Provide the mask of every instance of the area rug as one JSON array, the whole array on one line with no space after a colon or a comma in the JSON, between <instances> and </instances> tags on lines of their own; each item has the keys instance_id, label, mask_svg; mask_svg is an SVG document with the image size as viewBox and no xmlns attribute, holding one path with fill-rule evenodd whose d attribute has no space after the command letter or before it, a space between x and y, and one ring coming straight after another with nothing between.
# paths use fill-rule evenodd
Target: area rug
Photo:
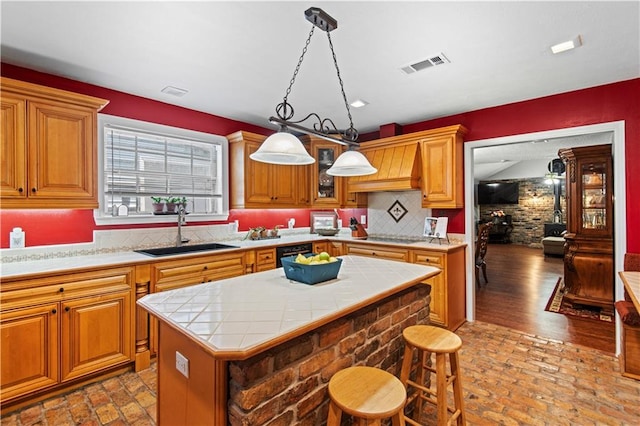
<instances>
[{"instance_id":1,"label":"area rug","mask_svg":"<svg viewBox=\"0 0 640 426\"><path fill-rule=\"evenodd\" d=\"M573 306L564 300L563 281L562 277L560 277L553 291L545 309L545 311L551 312L588 319L607 322L613 322L613 317L610 315L601 313L600 308L588 306L576 305Z\"/></svg>"}]
</instances>

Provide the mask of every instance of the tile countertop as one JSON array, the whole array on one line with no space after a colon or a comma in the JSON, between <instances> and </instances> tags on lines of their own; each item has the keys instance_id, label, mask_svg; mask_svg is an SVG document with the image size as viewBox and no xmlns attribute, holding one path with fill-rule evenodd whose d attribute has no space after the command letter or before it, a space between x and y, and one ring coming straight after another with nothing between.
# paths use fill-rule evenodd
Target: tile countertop
<instances>
[{"instance_id":1,"label":"tile countertop","mask_svg":"<svg viewBox=\"0 0 640 426\"><path fill-rule=\"evenodd\" d=\"M299 234L288 236L283 236L277 239L253 240L227 240L219 242L238 247L233 249L195 252L173 255L153 257L132 251L79 256L57 257L47 259L19 262L0 263L0 278L22 278L49 273L66 272L80 269L105 267L143 263L156 262L200 255L229 253L235 250L243 250L254 248L326 240L395 246L416 249L426 249L447 252L466 245L464 242L454 242L441 244L423 241L417 241L412 243L400 242L395 242L391 239L383 241L372 241L352 238L350 233L330 237L320 236L316 234Z\"/></svg>"},{"instance_id":2,"label":"tile countertop","mask_svg":"<svg viewBox=\"0 0 640 426\"><path fill-rule=\"evenodd\" d=\"M189 337L214 357L222 360L245 359L396 293L441 272L438 268L428 266L356 256L342 256L343 262L337 279L311 285L288 280L282 268L148 295L136 302L153 315Z\"/></svg>"}]
</instances>

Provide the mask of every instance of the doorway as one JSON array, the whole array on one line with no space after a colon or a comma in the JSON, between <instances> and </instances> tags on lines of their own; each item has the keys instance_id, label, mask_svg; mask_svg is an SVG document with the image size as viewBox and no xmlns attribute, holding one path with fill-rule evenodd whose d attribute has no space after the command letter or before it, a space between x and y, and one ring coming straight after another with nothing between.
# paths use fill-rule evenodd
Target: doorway
<instances>
[{"instance_id":1,"label":"doorway","mask_svg":"<svg viewBox=\"0 0 640 426\"><path fill-rule=\"evenodd\" d=\"M465 174L465 241L471 249L467 251L466 308L467 320L474 321L476 317L476 291L474 275L475 270L473 249L474 245L475 214L474 199L474 149L483 147L513 144L528 142L535 140L569 137L607 132L613 132L612 149L614 160L614 193L615 197L614 220L614 271L622 270L624 253L626 249L626 206L624 121L606 123L518 135L466 142L464 146ZM623 286L616 274L614 296L616 300L623 297ZM620 323L616 321L616 354L620 354Z\"/></svg>"}]
</instances>

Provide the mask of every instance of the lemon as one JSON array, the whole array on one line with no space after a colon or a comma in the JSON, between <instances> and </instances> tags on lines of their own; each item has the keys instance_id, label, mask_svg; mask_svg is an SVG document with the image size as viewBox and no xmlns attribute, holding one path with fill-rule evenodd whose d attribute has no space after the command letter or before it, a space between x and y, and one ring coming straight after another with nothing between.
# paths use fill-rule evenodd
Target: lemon
<instances>
[{"instance_id":1,"label":"lemon","mask_svg":"<svg viewBox=\"0 0 640 426\"><path fill-rule=\"evenodd\" d=\"M329 261L330 263L338 261L337 260L337 258L332 256L333 257L330 257Z\"/></svg>"}]
</instances>

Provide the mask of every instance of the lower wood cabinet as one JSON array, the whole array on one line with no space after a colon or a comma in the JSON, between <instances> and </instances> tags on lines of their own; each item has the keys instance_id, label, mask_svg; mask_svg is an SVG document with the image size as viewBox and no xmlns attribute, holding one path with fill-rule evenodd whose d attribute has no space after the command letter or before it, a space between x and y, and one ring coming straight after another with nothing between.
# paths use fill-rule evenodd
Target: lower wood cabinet
<instances>
[{"instance_id":1,"label":"lower wood cabinet","mask_svg":"<svg viewBox=\"0 0 640 426\"><path fill-rule=\"evenodd\" d=\"M465 255L464 246L457 250L446 252L441 252L426 250L413 250L411 262L440 268L442 272L426 281L431 287L430 319L432 324L444 327L453 331L465 322L466 318L465 279Z\"/></svg>"},{"instance_id":2,"label":"lower wood cabinet","mask_svg":"<svg viewBox=\"0 0 640 426\"><path fill-rule=\"evenodd\" d=\"M133 360L134 342L133 299L132 295L133 267L126 267L33 279L18 280L4 279L0 299L2 306L0 313L1 399L3 404L40 391L51 390L61 385L119 365L124 365Z\"/></svg>"}]
</instances>

